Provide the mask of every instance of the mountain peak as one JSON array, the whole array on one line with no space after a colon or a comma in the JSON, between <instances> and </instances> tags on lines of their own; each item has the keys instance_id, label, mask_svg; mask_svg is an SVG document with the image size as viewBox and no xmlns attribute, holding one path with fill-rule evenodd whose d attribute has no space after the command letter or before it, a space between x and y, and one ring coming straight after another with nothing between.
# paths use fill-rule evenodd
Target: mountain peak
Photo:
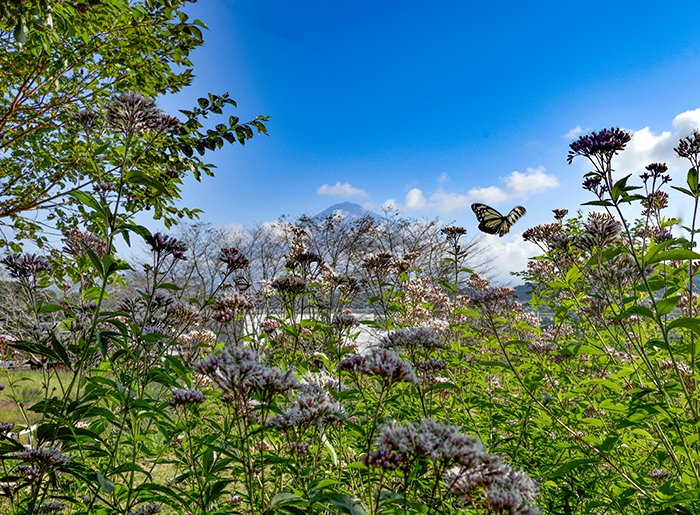
<instances>
[{"instance_id":1,"label":"mountain peak","mask_svg":"<svg viewBox=\"0 0 700 515\"><path fill-rule=\"evenodd\" d=\"M340 216L345 219L355 219L367 216L375 218L381 218L380 216L364 208L358 204L347 201L335 204L334 204L312 217L315 219L321 219L333 216Z\"/></svg>"}]
</instances>

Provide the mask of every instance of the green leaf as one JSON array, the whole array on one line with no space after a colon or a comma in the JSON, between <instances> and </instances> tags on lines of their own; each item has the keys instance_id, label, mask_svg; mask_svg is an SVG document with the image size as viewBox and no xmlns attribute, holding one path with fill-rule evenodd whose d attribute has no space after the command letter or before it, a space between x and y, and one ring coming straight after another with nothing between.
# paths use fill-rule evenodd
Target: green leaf
<instances>
[{"instance_id":1,"label":"green leaf","mask_svg":"<svg viewBox=\"0 0 700 515\"><path fill-rule=\"evenodd\" d=\"M600 461L596 458L580 458L565 463L558 468L554 473L549 476L550 479L553 479L565 476L570 472L576 469L590 464L594 464Z\"/></svg>"},{"instance_id":2,"label":"green leaf","mask_svg":"<svg viewBox=\"0 0 700 515\"><path fill-rule=\"evenodd\" d=\"M687 183L691 191L696 196L700 191L698 186L699 182L699 176L698 171L694 168L690 168L687 175Z\"/></svg>"},{"instance_id":3,"label":"green leaf","mask_svg":"<svg viewBox=\"0 0 700 515\"><path fill-rule=\"evenodd\" d=\"M668 329L687 329L700 336L700 319L693 317L681 317L675 319L668 324Z\"/></svg>"},{"instance_id":4,"label":"green leaf","mask_svg":"<svg viewBox=\"0 0 700 515\"><path fill-rule=\"evenodd\" d=\"M682 296L673 296L656 301L656 312L658 316L663 316L668 314L672 312L676 306L681 297Z\"/></svg>"},{"instance_id":5,"label":"green leaf","mask_svg":"<svg viewBox=\"0 0 700 515\"><path fill-rule=\"evenodd\" d=\"M654 264L659 262L672 260L677 261L695 259L700 259L700 254L687 249L678 248L660 252L644 263L648 265Z\"/></svg>"},{"instance_id":6,"label":"green leaf","mask_svg":"<svg viewBox=\"0 0 700 515\"><path fill-rule=\"evenodd\" d=\"M115 485L112 481L104 477L104 475L98 472L96 475L99 484L101 488L105 493L110 494L114 491Z\"/></svg>"}]
</instances>

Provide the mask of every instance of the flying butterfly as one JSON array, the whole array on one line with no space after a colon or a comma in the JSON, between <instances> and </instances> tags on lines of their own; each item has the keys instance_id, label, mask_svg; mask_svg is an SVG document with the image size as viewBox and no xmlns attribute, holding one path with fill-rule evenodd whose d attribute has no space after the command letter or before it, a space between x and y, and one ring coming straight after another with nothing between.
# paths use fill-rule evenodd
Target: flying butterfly
<instances>
[{"instance_id":1,"label":"flying butterfly","mask_svg":"<svg viewBox=\"0 0 700 515\"><path fill-rule=\"evenodd\" d=\"M513 224L526 213L526 209L521 206L516 206L505 216L493 208L487 205L479 203L475 203L470 206L479 221L479 230L489 234L497 234L501 237L508 233Z\"/></svg>"}]
</instances>

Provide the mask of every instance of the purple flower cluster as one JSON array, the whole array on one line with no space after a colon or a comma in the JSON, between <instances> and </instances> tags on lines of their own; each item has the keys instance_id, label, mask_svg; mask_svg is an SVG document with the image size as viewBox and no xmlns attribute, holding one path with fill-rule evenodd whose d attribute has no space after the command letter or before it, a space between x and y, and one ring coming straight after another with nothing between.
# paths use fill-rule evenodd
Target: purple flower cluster
<instances>
[{"instance_id":1,"label":"purple flower cluster","mask_svg":"<svg viewBox=\"0 0 700 515\"><path fill-rule=\"evenodd\" d=\"M89 232L81 231L78 229L71 229L64 232L65 241L64 252L76 256L81 256L86 255L86 248L88 248L98 255L105 255L108 251L108 244L103 240L94 234Z\"/></svg>"},{"instance_id":2,"label":"purple flower cluster","mask_svg":"<svg viewBox=\"0 0 700 515\"><path fill-rule=\"evenodd\" d=\"M181 124L177 118L162 113L153 100L134 92L126 92L113 97L104 110L105 121L107 126L117 133L130 134L149 130L166 133L175 134L180 130Z\"/></svg>"},{"instance_id":3,"label":"purple flower cluster","mask_svg":"<svg viewBox=\"0 0 700 515\"><path fill-rule=\"evenodd\" d=\"M42 469L49 469L58 468L64 465L68 462L68 458L61 453L58 449L52 448L40 448L36 449L30 449L23 452L19 455L19 458L26 463L30 463Z\"/></svg>"},{"instance_id":4,"label":"purple flower cluster","mask_svg":"<svg viewBox=\"0 0 700 515\"><path fill-rule=\"evenodd\" d=\"M445 349L446 345L443 339L434 329L426 327L411 328L401 329L390 333L382 339L382 347L399 351L408 351L419 350L428 351Z\"/></svg>"},{"instance_id":5,"label":"purple flower cluster","mask_svg":"<svg viewBox=\"0 0 700 515\"><path fill-rule=\"evenodd\" d=\"M46 257L30 254L13 253L6 256L0 261L6 268L12 278L19 279L27 279L35 276L42 272L50 270L50 264Z\"/></svg>"},{"instance_id":6,"label":"purple flower cluster","mask_svg":"<svg viewBox=\"0 0 700 515\"><path fill-rule=\"evenodd\" d=\"M228 349L218 355L212 355L196 364L195 371L208 377L225 393L244 401L250 398L251 394L258 392L267 397L277 394L282 394L299 387L299 383L293 376L291 372L263 365L259 361L258 355L253 351L239 346Z\"/></svg>"},{"instance_id":7,"label":"purple flower cluster","mask_svg":"<svg viewBox=\"0 0 700 515\"><path fill-rule=\"evenodd\" d=\"M480 464L474 467L467 467L455 468L446 474L447 491L471 501L473 493L481 490L485 491L487 502L490 508L515 515L539 515L542 511L534 504L534 500L538 494L538 484L524 472L516 470L500 461L497 457L490 456Z\"/></svg>"},{"instance_id":8,"label":"purple flower cluster","mask_svg":"<svg viewBox=\"0 0 700 515\"><path fill-rule=\"evenodd\" d=\"M172 237L171 237L158 232L154 234L146 236L145 239L150 246L153 252L156 253L159 258L163 258L167 256L172 255L175 260L187 260L185 253L188 250L186 244Z\"/></svg>"},{"instance_id":9,"label":"purple flower cluster","mask_svg":"<svg viewBox=\"0 0 700 515\"><path fill-rule=\"evenodd\" d=\"M147 504L139 507L131 512L130 515L154 515L161 512L161 508L160 505L154 502L151 502Z\"/></svg>"},{"instance_id":10,"label":"purple flower cluster","mask_svg":"<svg viewBox=\"0 0 700 515\"><path fill-rule=\"evenodd\" d=\"M388 383L408 382L416 384L420 381L415 374L411 365L400 359L397 354L386 349L377 349L365 355L355 355L345 359L338 364L338 369L357 373L369 376L376 376Z\"/></svg>"},{"instance_id":11,"label":"purple flower cluster","mask_svg":"<svg viewBox=\"0 0 700 515\"><path fill-rule=\"evenodd\" d=\"M340 405L321 387L313 383L303 383L300 387L300 392L294 402L281 413L270 420L270 425L285 429L295 427L304 429L314 427L320 428L330 423L338 421L341 410Z\"/></svg>"},{"instance_id":12,"label":"purple flower cluster","mask_svg":"<svg viewBox=\"0 0 700 515\"><path fill-rule=\"evenodd\" d=\"M461 433L459 427L440 423L430 419L425 419L420 424L396 425L385 426L381 431L377 441L379 448L389 448L415 459L421 457L431 461L470 467L480 463L486 454L480 441L474 438Z\"/></svg>"},{"instance_id":13,"label":"purple flower cluster","mask_svg":"<svg viewBox=\"0 0 700 515\"><path fill-rule=\"evenodd\" d=\"M613 128L594 131L590 134L582 136L570 144L570 150L567 156L567 161L570 165L576 156L583 156L589 159L593 159L597 160L604 159L608 161L616 154L624 149L631 139L631 135L627 132L618 128Z\"/></svg>"},{"instance_id":14,"label":"purple flower cluster","mask_svg":"<svg viewBox=\"0 0 700 515\"><path fill-rule=\"evenodd\" d=\"M172 396L171 404L174 406L200 404L205 402L206 398L204 394L197 389L180 389L174 388L172 391Z\"/></svg>"},{"instance_id":15,"label":"purple flower cluster","mask_svg":"<svg viewBox=\"0 0 700 515\"><path fill-rule=\"evenodd\" d=\"M237 270L247 268L250 264L249 260L238 248L232 247L221 248L219 260L223 262L226 266L227 273L231 273Z\"/></svg>"}]
</instances>

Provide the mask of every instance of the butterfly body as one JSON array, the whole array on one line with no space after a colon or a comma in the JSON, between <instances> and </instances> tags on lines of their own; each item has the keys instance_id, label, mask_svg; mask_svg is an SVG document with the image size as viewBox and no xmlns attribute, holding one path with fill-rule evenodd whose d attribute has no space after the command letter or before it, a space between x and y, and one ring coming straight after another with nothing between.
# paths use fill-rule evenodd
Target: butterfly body
<instances>
[{"instance_id":1,"label":"butterfly body","mask_svg":"<svg viewBox=\"0 0 700 515\"><path fill-rule=\"evenodd\" d=\"M526 209L521 206L516 206L505 216L493 208L485 204L475 203L470 206L479 221L478 229L489 234L497 234L501 237L508 233L513 224L526 213Z\"/></svg>"}]
</instances>

